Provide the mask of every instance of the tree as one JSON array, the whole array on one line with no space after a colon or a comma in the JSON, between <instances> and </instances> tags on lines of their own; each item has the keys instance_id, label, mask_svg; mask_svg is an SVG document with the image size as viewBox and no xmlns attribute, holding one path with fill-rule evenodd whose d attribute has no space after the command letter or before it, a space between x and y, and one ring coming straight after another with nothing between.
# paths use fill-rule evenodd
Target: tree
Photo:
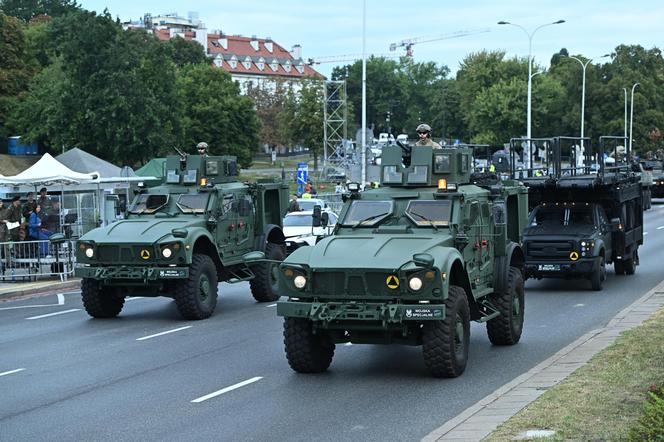
<instances>
[{"instance_id":1,"label":"tree","mask_svg":"<svg viewBox=\"0 0 664 442\"><path fill-rule=\"evenodd\" d=\"M111 162L133 165L143 162L174 143L179 133L179 115L172 111L178 101L175 91L175 66L168 58L164 47L151 35L139 30L126 32L106 14L98 16L85 10L54 19L48 31L56 61L50 66L31 84L30 93L17 107L13 120L30 141L40 141L47 151L76 146ZM85 29L85 33L76 33L66 38L62 37L64 29Z\"/></svg>"},{"instance_id":2,"label":"tree","mask_svg":"<svg viewBox=\"0 0 664 442\"><path fill-rule=\"evenodd\" d=\"M212 64L211 58L206 55L206 50L199 42L192 40L186 40L178 36L162 43L162 44L166 46L169 56L178 67L182 67L188 64L195 64L203 63Z\"/></svg>"},{"instance_id":3,"label":"tree","mask_svg":"<svg viewBox=\"0 0 664 442\"><path fill-rule=\"evenodd\" d=\"M0 10L0 141L4 146L6 137L13 135L11 126L7 123L10 111L16 106L17 101L26 91L30 80L36 71L36 65L32 62L27 49L25 36L21 24L18 19L5 15Z\"/></svg>"},{"instance_id":4,"label":"tree","mask_svg":"<svg viewBox=\"0 0 664 442\"><path fill-rule=\"evenodd\" d=\"M282 81L275 80L275 81L250 88L247 95L253 100L256 109L257 115L261 123L260 139L260 143L267 146L271 149L288 144L279 128L279 115L284 111L284 101L290 86Z\"/></svg>"},{"instance_id":5,"label":"tree","mask_svg":"<svg viewBox=\"0 0 664 442\"><path fill-rule=\"evenodd\" d=\"M27 22L33 18L40 15L44 15L56 17L80 10L79 6L75 0L0 0L0 10L6 14L17 18Z\"/></svg>"},{"instance_id":6,"label":"tree","mask_svg":"<svg viewBox=\"0 0 664 442\"><path fill-rule=\"evenodd\" d=\"M313 78L302 79L299 85L299 91L294 88L289 90L284 101L284 109L279 118L282 137L288 142L294 144L300 143L309 149L314 158L314 169L318 169L318 158L323 146L323 130L324 118L323 114L324 96L324 89L321 81Z\"/></svg>"},{"instance_id":7,"label":"tree","mask_svg":"<svg viewBox=\"0 0 664 442\"><path fill-rule=\"evenodd\" d=\"M182 146L193 146L201 140L209 143L211 152L215 154L236 155L242 168L251 166L252 156L257 150L259 141L260 123L250 98L240 95L239 87L225 71L206 65L185 65L177 74L178 109L182 116L183 134L181 141Z\"/></svg>"}]
</instances>

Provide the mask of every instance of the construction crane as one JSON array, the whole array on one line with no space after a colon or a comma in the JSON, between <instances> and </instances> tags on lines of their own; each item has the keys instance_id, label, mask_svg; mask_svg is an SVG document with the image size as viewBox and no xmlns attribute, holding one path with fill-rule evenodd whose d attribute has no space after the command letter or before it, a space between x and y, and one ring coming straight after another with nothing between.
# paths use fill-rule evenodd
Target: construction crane
<instances>
[{"instance_id":1,"label":"construction crane","mask_svg":"<svg viewBox=\"0 0 664 442\"><path fill-rule=\"evenodd\" d=\"M474 30L460 31L434 36L424 36L406 39L399 42L390 44L389 50L394 52L398 48L405 48L406 52L405 56L412 57L413 55L413 45L423 43L456 38L477 34L489 32L491 28L483 28Z\"/></svg>"},{"instance_id":2,"label":"construction crane","mask_svg":"<svg viewBox=\"0 0 664 442\"><path fill-rule=\"evenodd\" d=\"M344 62L353 61L362 59L362 54L346 54L344 55L324 56L318 57L308 58L307 64L311 65L327 63ZM367 57L386 58L397 58L405 55L404 53L400 54L385 53L381 54L367 54Z\"/></svg>"}]
</instances>

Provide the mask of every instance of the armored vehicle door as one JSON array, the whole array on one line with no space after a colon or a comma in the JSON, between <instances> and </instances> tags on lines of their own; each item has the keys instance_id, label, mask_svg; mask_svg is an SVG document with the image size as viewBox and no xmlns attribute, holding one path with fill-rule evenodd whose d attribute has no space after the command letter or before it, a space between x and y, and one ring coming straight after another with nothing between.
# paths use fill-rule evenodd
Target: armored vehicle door
<instances>
[{"instance_id":1,"label":"armored vehicle door","mask_svg":"<svg viewBox=\"0 0 664 442\"><path fill-rule=\"evenodd\" d=\"M216 235L217 246L222 257L226 257L240 256L253 248L254 209L250 197L244 192L238 192L235 191L222 193L219 197L219 207L218 211Z\"/></svg>"},{"instance_id":2,"label":"armored vehicle door","mask_svg":"<svg viewBox=\"0 0 664 442\"><path fill-rule=\"evenodd\" d=\"M480 201L480 212L481 216L480 225L480 235L478 247L479 251L480 281L483 286L491 284L493 280L493 260L494 250L493 223L490 214L489 205L487 201Z\"/></svg>"},{"instance_id":3,"label":"armored vehicle door","mask_svg":"<svg viewBox=\"0 0 664 442\"><path fill-rule=\"evenodd\" d=\"M480 283L480 277L482 262L482 242L482 223L480 201L471 201L470 204L466 204L464 208L464 225L465 223L468 239L468 243L463 250L463 255L469 278L473 287L477 287Z\"/></svg>"}]
</instances>

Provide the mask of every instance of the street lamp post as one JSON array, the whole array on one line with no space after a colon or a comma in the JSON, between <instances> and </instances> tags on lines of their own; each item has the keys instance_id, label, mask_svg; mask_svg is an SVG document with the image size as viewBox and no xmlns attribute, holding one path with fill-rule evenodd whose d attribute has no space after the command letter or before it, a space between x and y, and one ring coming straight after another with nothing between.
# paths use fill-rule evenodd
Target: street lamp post
<instances>
[{"instance_id":1,"label":"street lamp post","mask_svg":"<svg viewBox=\"0 0 664 442\"><path fill-rule=\"evenodd\" d=\"M362 37L362 140L361 163L362 161L361 170L361 187L362 189L366 181L366 142L367 144L366 135L366 0L363 0L363 14Z\"/></svg>"},{"instance_id":2,"label":"street lamp post","mask_svg":"<svg viewBox=\"0 0 664 442\"><path fill-rule=\"evenodd\" d=\"M629 144L629 154L630 156L632 151L633 129L633 117L634 99L634 95L635 89L639 84L638 82L633 84L631 91L630 108L631 106L630 115L630 123Z\"/></svg>"},{"instance_id":3,"label":"street lamp post","mask_svg":"<svg viewBox=\"0 0 664 442\"><path fill-rule=\"evenodd\" d=\"M627 89L623 87L624 95L624 132L625 144L627 141Z\"/></svg>"},{"instance_id":4,"label":"street lamp post","mask_svg":"<svg viewBox=\"0 0 664 442\"><path fill-rule=\"evenodd\" d=\"M581 64L582 68L582 87L581 110L581 124L580 129L581 147L585 146L584 145L584 123L585 119L584 115L585 111L585 92L586 68L593 60L592 58L587 60L585 63L577 57L573 56L567 56L567 57L575 60ZM604 58L610 56L610 54L603 54L600 58Z\"/></svg>"},{"instance_id":5,"label":"street lamp post","mask_svg":"<svg viewBox=\"0 0 664 442\"><path fill-rule=\"evenodd\" d=\"M523 26L505 21L499 21L498 25L511 25L519 28L526 34L529 40L528 69L528 78L527 101L527 128L528 150L527 154L524 159L524 164L526 169L530 169L531 165L530 164L531 148L530 144L531 134L531 110L532 82L532 39L535 33L540 29L544 27L564 23L566 20L559 20L552 23L547 23L539 26L529 33Z\"/></svg>"}]
</instances>

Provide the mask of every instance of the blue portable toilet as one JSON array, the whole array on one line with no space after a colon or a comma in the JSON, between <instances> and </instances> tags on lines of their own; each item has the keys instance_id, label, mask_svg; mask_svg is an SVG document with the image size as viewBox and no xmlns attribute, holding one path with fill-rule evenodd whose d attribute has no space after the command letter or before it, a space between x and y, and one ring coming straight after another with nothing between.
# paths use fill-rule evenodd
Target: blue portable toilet
<instances>
[{"instance_id":1,"label":"blue portable toilet","mask_svg":"<svg viewBox=\"0 0 664 442\"><path fill-rule=\"evenodd\" d=\"M20 143L20 136L13 136L8 138L8 155L38 155L38 148L37 143L32 143L27 145Z\"/></svg>"}]
</instances>

